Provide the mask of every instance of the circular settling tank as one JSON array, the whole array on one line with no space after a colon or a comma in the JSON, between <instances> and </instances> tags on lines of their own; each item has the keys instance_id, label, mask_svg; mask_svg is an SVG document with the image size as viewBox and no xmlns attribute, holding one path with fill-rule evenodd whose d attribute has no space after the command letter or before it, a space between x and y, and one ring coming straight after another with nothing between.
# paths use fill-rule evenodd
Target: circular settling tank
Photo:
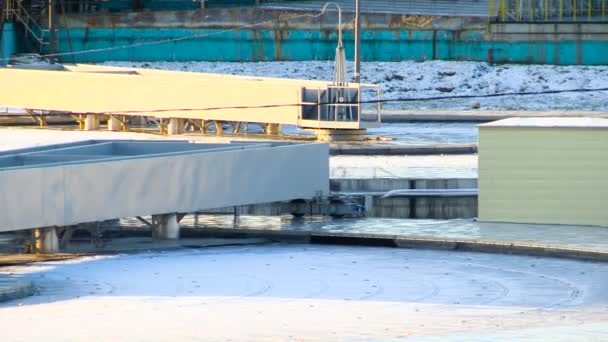
<instances>
[{"instance_id":1,"label":"circular settling tank","mask_svg":"<svg viewBox=\"0 0 608 342\"><path fill-rule=\"evenodd\" d=\"M86 258L74 261L40 263L11 270L33 282L40 292L33 297L3 304L0 308L0 320L12 323L1 326L3 339L30 339L42 334L60 340L87 336L87 340L160 340L164 339L259 340L269 339L344 340L397 339L407 337L485 336L492 333L512 337L528 332L534 336L541 330L550 337L551 332L570 328L581 336L594 337L608 319L608 265L569 260L488 254L361 247L294 245L254 245Z\"/></svg>"}]
</instances>

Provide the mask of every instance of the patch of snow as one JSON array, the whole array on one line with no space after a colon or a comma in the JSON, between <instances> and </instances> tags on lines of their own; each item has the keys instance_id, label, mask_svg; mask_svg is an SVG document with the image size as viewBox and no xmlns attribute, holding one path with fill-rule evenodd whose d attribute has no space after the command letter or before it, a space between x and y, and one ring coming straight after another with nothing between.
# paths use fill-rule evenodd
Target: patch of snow
<instances>
[{"instance_id":1,"label":"patch of snow","mask_svg":"<svg viewBox=\"0 0 608 342\"><path fill-rule=\"evenodd\" d=\"M443 155L421 156L345 156L339 155L330 157L330 178L408 178L412 179L419 178L425 179L450 178L477 178L478 172L478 160L477 155Z\"/></svg>"},{"instance_id":2,"label":"patch of snow","mask_svg":"<svg viewBox=\"0 0 608 342\"><path fill-rule=\"evenodd\" d=\"M553 128L557 127L564 128L608 128L608 119L600 118L589 118L585 117L575 118L546 117L538 118L522 118L519 117L515 118L510 118L480 125L483 127L542 127Z\"/></svg>"},{"instance_id":3,"label":"patch of snow","mask_svg":"<svg viewBox=\"0 0 608 342\"><path fill-rule=\"evenodd\" d=\"M148 134L125 132L93 131L76 131L72 130L66 131L59 130L37 129L5 128L0 128L0 151L5 151L24 148L81 141L98 139L121 140L119 139L135 140L166 139L165 137Z\"/></svg>"},{"instance_id":4,"label":"patch of snow","mask_svg":"<svg viewBox=\"0 0 608 342\"><path fill-rule=\"evenodd\" d=\"M608 66L575 66L490 64L481 62L431 61L421 62L405 61L401 62L363 62L361 74L362 82L380 85L383 90L383 98L388 100L460 95L477 95L518 92L534 92L586 88L608 88ZM603 92L550 94L530 96L513 96L490 98L404 102L389 102L383 106L387 109L417 109L421 110L440 109L528 110L579 110L608 111L608 92ZM333 76L333 61L298 61L294 62L108 62L104 65L196 72L319 80L331 80ZM348 63L350 76L352 73L352 63Z\"/></svg>"}]
</instances>

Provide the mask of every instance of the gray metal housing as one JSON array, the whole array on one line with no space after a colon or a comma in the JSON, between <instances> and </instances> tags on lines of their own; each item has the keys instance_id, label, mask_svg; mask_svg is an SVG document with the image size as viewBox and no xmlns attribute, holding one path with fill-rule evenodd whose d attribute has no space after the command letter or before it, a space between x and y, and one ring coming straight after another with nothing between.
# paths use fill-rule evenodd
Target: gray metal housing
<instances>
[{"instance_id":1,"label":"gray metal housing","mask_svg":"<svg viewBox=\"0 0 608 342\"><path fill-rule=\"evenodd\" d=\"M25 149L0 153L0 231L7 231L42 227L71 225L79 223L145 215L195 211L213 208L309 198L329 194L329 145L316 143L295 144L283 143L255 143L207 144L179 141L114 141L92 140L81 142Z\"/></svg>"}]
</instances>

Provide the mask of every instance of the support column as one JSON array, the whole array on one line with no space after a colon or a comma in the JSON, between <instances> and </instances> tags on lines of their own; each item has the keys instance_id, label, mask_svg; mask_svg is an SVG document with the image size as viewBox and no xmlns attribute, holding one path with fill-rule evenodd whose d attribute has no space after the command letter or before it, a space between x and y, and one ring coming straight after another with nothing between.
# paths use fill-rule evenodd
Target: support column
<instances>
[{"instance_id":1,"label":"support column","mask_svg":"<svg viewBox=\"0 0 608 342\"><path fill-rule=\"evenodd\" d=\"M365 195L364 200L365 211L368 213L370 213L373 208L374 199L372 195Z\"/></svg>"},{"instance_id":2,"label":"support column","mask_svg":"<svg viewBox=\"0 0 608 342\"><path fill-rule=\"evenodd\" d=\"M281 131L281 127L280 124L268 124L267 129L267 135L271 135L275 136L280 135Z\"/></svg>"},{"instance_id":3,"label":"support column","mask_svg":"<svg viewBox=\"0 0 608 342\"><path fill-rule=\"evenodd\" d=\"M107 127L108 131L120 131L121 129L121 122L118 118L117 116L111 115L109 117L108 115Z\"/></svg>"},{"instance_id":4,"label":"support column","mask_svg":"<svg viewBox=\"0 0 608 342\"><path fill-rule=\"evenodd\" d=\"M183 123L182 119L176 118L170 118L167 130L167 134L170 135L175 135L182 134L183 132Z\"/></svg>"},{"instance_id":5,"label":"support column","mask_svg":"<svg viewBox=\"0 0 608 342\"><path fill-rule=\"evenodd\" d=\"M153 223L152 234L153 238L162 240L173 239L179 239L179 226L176 214L165 214L161 215L153 215Z\"/></svg>"},{"instance_id":6,"label":"support column","mask_svg":"<svg viewBox=\"0 0 608 342\"><path fill-rule=\"evenodd\" d=\"M56 228L52 227L47 228L38 228L34 230L35 244L36 252L46 254L58 253L60 249L59 248L59 240L56 232Z\"/></svg>"},{"instance_id":7,"label":"support column","mask_svg":"<svg viewBox=\"0 0 608 342\"><path fill-rule=\"evenodd\" d=\"M84 120L84 130L87 131L98 130L99 128L99 118L97 115L93 114L87 114Z\"/></svg>"}]
</instances>

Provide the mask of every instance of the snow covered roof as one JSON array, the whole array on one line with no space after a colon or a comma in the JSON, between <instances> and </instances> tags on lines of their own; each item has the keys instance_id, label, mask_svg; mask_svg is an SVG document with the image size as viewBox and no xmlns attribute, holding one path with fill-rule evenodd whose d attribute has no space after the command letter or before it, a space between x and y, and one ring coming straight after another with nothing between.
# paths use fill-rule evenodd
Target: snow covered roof
<instances>
[{"instance_id":1,"label":"snow covered roof","mask_svg":"<svg viewBox=\"0 0 608 342\"><path fill-rule=\"evenodd\" d=\"M528 117L524 118L520 117L514 117L500 120L480 125L480 127L531 127L554 128L608 128L608 119L600 118L578 117Z\"/></svg>"}]
</instances>

